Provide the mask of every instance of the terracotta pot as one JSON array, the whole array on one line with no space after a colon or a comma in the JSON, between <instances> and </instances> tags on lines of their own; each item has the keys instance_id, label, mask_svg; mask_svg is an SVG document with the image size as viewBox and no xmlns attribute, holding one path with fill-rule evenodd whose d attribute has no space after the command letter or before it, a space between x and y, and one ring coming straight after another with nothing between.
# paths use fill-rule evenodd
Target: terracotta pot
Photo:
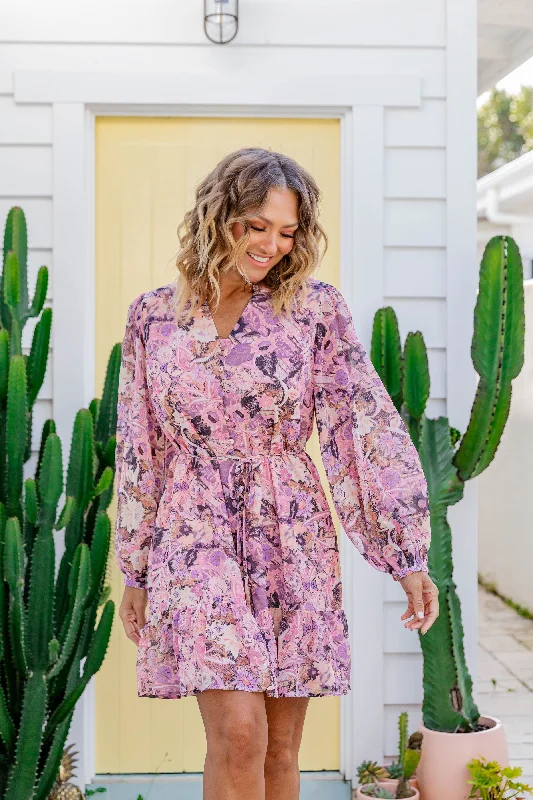
<instances>
[{"instance_id":1,"label":"terracotta pot","mask_svg":"<svg viewBox=\"0 0 533 800\"><path fill-rule=\"evenodd\" d=\"M370 800L369 796L364 794L361 790L363 786L358 786L357 789L356 796L357 800ZM413 787L415 793L411 796L410 800L420 800L420 794L418 790ZM379 781L379 786L385 788L389 788L390 793L394 793L395 787L387 787L384 781Z\"/></svg>"},{"instance_id":2,"label":"terracotta pot","mask_svg":"<svg viewBox=\"0 0 533 800\"><path fill-rule=\"evenodd\" d=\"M420 793L424 800L466 800L471 792L470 773L466 765L471 759L483 757L496 761L503 767L509 765L507 744L502 723L498 719L488 716L480 716L479 723L492 725L488 730L469 733L448 733L431 730L421 724L419 729L423 734L421 758L417 770Z\"/></svg>"},{"instance_id":3,"label":"terracotta pot","mask_svg":"<svg viewBox=\"0 0 533 800\"><path fill-rule=\"evenodd\" d=\"M395 792L397 787L398 779L387 778L382 780L378 781L379 784L393 793ZM419 790L418 780L417 777L414 777L409 780L410 785L414 788Z\"/></svg>"}]
</instances>

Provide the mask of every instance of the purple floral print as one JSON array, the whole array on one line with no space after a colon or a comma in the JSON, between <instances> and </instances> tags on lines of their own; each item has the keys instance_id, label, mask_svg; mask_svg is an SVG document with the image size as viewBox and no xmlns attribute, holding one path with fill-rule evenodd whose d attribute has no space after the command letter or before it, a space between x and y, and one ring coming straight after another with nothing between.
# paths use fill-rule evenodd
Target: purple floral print
<instances>
[{"instance_id":1,"label":"purple floral print","mask_svg":"<svg viewBox=\"0 0 533 800\"><path fill-rule=\"evenodd\" d=\"M141 631L137 655L138 696L177 698L212 688L264 691L270 696L344 695L350 688L350 643L342 596L338 543L330 508L315 463L304 450L316 416L322 458L334 505L347 536L370 565L397 580L413 571L426 570L430 533L427 486L418 455L404 423L356 335L348 305L337 288L311 277L289 314L274 315L269 287L255 283L249 302L228 337L219 337L206 301L187 323L176 324L172 308L173 283L139 295L129 306L123 343L118 395L116 556L127 585L148 589L148 620Z\"/></svg>"}]
</instances>

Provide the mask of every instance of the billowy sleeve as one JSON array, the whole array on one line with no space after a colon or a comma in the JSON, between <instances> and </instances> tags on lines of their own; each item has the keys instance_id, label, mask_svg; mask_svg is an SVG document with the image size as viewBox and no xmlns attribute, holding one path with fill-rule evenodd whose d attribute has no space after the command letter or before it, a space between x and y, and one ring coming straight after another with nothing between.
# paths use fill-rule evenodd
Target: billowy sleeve
<instances>
[{"instance_id":1,"label":"billowy sleeve","mask_svg":"<svg viewBox=\"0 0 533 800\"><path fill-rule=\"evenodd\" d=\"M118 391L116 444L117 512L115 530L115 546L118 565L124 576L124 585L146 589L148 557L158 505L164 488L164 474L165 436L155 418L150 402L146 378L145 357L145 347L142 335L142 294L129 305L126 327L123 339Z\"/></svg>"},{"instance_id":2,"label":"billowy sleeve","mask_svg":"<svg viewBox=\"0 0 533 800\"><path fill-rule=\"evenodd\" d=\"M322 292L321 311L316 323L314 361L314 404L321 453L335 508L345 532L368 563L378 570L389 573L397 580L412 572L428 570L428 552L431 535L427 484L418 454L404 422L356 334L351 313L344 298L336 288L327 284Z\"/></svg>"}]
</instances>

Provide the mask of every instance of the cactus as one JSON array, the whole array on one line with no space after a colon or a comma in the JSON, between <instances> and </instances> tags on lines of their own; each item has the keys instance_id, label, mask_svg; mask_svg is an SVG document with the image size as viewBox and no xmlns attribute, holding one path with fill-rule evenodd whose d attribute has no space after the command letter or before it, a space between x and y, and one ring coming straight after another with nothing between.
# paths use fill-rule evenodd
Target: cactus
<instances>
[{"instance_id":1,"label":"cactus","mask_svg":"<svg viewBox=\"0 0 533 800\"><path fill-rule=\"evenodd\" d=\"M114 611L114 601L108 600L109 586L104 586L112 526L107 511L112 498L120 344L112 348L102 401L93 400L90 409L81 409L75 418L66 483L63 476L62 447L52 419L44 422L34 477L24 478L24 465L31 456L33 408L46 371L52 318L51 309L44 309L48 279L48 269L41 266L31 307L28 295L26 223L22 209L14 207L8 215L5 228L3 273L0 278L0 569L4 575L0 592L0 796L6 800L47 800L56 781L75 704L102 663L109 641ZM22 353L22 331L29 318L38 316L29 355ZM65 548L56 579L54 532L64 530ZM59 511L59 503L64 492L66 500Z\"/></svg>"},{"instance_id":2,"label":"cactus","mask_svg":"<svg viewBox=\"0 0 533 800\"><path fill-rule=\"evenodd\" d=\"M379 309L375 316L372 339L371 360L402 416L420 456L428 486L432 535L429 557L429 574L439 590L440 615L429 630L419 637L424 659L423 684L423 720L427 728L446 732L473 731L480 716L472 695L472 681L466 664L460 603L453 578L452 545L451 531L447 519L448 507L462 499L465 481L479 475L494 458L510 408L512 381L523 367L525 322L522 261L517 245L510 236L495 236L487 243L480 266L479 290L474 313L474 329L471 354L479 380L468 426L464 435L450 426L447 417L429 419L425 413L429 392L429 374L427 352L421 332L408 333L402 354L396 314L391 307Z\"/></svg>"}]
</instances>

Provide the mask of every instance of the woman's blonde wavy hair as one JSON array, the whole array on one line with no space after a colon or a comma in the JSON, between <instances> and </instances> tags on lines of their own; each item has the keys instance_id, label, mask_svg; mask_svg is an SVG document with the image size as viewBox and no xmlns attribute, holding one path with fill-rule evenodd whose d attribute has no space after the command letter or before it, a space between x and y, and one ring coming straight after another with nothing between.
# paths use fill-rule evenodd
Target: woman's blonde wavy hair
<instances>
[{"instance_id":1,"label":"woman's blonde wavy hair","mask_svg":"<svg viewBox=\"0 0 533 800\"><path fill-rule=\"evenodd\" d=\"M187 318L206 300L217 309L220 299L219 277L222 273L233 267L247 280L238 264L247 250L250 235L248 218L264 210L270 189L289 189L297 195L299 227L295 230L293 248L266 275L264 282L272 291L273 308L276 314L284 310L291 310L295 296L304 288L307 278L317 269L328 246L328 238L318 219L318 203L322 196L313 177L293 159L280 153L256 147L238 149L225 156L197 187L194 208L188 211L178 227L180 250L176 259L178 274L174 282L174 309L177 319L181 316L188 301L190 306ZM246 231L238 241L234 239L231 230L235 222L241 223ZM320 241L324 240L324 252L320 255Z\"/></svg>"}]
</instances>

